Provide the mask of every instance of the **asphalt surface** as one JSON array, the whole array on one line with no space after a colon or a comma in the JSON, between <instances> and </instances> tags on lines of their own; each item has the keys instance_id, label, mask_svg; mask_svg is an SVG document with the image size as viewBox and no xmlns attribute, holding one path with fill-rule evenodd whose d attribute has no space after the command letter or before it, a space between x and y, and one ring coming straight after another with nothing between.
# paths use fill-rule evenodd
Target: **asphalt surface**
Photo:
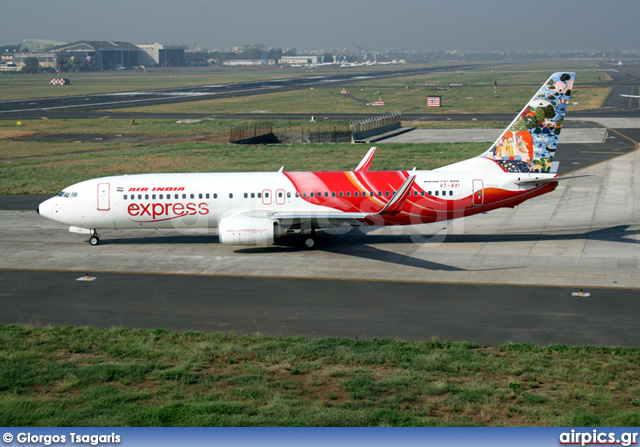
<instances>
[{"instance_id":1,"label":"asphalt surface","mask_svg":"<svg viewBox=\"0 0 640 447\"><path fill-rule=\"evenodd\" d=\"M77 281L86 272L26 271L0 270L2 323L66 326L165 328L178 331L216 331L279 336L340 337L367 339L376 338L396 338L412 340L429 340L436 336L441 340L466 341L494 346L508 342L577 345L639 345L640 339L636 316L640 311L637 289L591 290L591 297L573 297L574 287L531 287L332 280L219 276L201 276L89 273L95 281Z\"/></svg>"}]
</instances>

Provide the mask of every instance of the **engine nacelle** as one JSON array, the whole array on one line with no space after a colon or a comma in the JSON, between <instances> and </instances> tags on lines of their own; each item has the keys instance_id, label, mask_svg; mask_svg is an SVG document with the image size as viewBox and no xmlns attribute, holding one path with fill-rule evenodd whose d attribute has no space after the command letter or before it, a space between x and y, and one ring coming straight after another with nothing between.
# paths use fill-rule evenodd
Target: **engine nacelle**
<instances>
[{"instance_id":1,"label":"engine nacelle","mask_svg":"<svg viewBox=\"0 0 640 447\"><path fill-rule=\"evenodd\" d=\"M222 218L219 222L218 229L220 243L228 245L262 245L273 244L274 240L287 234L287 229L279 225L277 221L271 219L246 216L231 216Z\"/></svg>"}]
</instances>

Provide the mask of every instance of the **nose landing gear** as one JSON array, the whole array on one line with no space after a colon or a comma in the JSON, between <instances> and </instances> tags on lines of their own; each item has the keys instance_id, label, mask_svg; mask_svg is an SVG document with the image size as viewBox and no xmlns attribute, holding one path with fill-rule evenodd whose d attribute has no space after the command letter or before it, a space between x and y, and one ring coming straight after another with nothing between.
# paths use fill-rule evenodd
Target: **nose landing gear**
<instances>
[{"instance_id":1,"label":"nose landing gear","mask_svg":"<svg viewBox=\"0 0 640 447\"><path fill-rule=\"evenodd\" d=\"M90 237L89 240L90 245L94 246L99 245L100 241L100 238L98 234L94 232Z\"/></svg>"}]
</instances>

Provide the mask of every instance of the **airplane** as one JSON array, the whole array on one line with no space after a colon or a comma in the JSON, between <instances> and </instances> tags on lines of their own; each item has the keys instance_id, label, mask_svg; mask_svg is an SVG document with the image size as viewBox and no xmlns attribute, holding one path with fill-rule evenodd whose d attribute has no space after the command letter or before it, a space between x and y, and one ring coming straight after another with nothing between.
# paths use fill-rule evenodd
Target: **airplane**
<instances>
[{"instance_id":1,"label":"airplane","mask_svg":"<svg viewBox=\"0 0 640 447\"><path fill-rule=\"evenodd\" d=\"M165 173L112 176L83 181L65 188L56 196L41 203L37 210L41 216L69 225L71 232L89 235L89 243L94 246L100 243L99 230L107 229L218 228L219 243L233 245L267 245L292 232L300 232L303 249L317 248L316 230L342 226L412 225L452 219L518 205L527 200L553 191L561 180L585 175L557 176L559 163L553 160L576 73L557 72L548 79L490 148L476 157L431 170L370 171L376 148L371 148L355 170L342 172L285 172L283 168L276 172L216 173Z\"/></svg>"}]
</instances>

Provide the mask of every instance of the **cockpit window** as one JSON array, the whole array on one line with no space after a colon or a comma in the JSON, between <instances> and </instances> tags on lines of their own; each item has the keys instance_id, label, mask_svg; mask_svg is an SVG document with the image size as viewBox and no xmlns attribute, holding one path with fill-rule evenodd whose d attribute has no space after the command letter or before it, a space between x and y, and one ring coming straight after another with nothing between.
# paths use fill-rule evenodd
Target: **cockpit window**
<instances>
[{"instance_id":1,"label":"cockpit window","mask_svg":"<svg viewBox=\"0 0 640 447\"><path fill-rule=\"evenodd\" d=\"M57 196L57 197L68 198L74 198L78 196L78 193L76 192L69 192L61 191Z\"/></svg>"}]
</instances>

